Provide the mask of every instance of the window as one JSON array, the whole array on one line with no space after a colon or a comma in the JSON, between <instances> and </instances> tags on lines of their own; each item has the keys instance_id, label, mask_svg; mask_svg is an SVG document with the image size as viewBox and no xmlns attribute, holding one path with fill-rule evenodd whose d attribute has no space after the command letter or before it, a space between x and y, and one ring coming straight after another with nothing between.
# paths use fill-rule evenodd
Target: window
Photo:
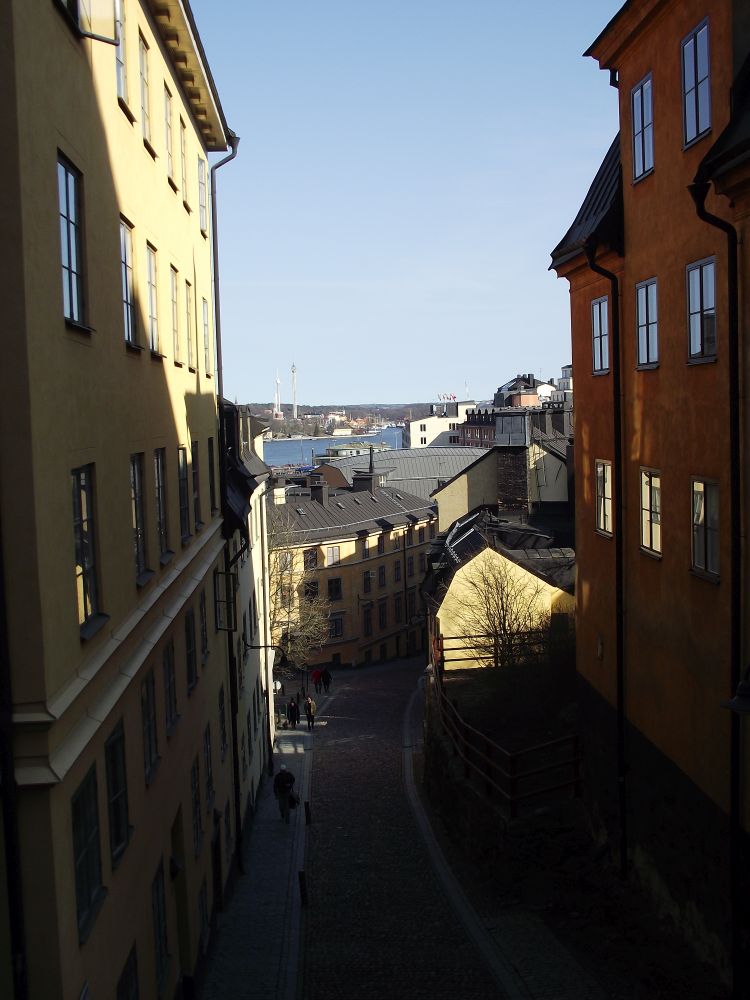
<instances>
[{"instance_id":1,"label":"window","mask_svg":"<svg viewBox=\"0 0 750 1000\"><path fill-rule=\"evenodd\" d=\"M196 648L195 639L195 620L194 611L191 607L186 613L184 622L186 655L186 662L187 682L188 692L192 692L198 681Z\"/></svg>"},{"instance_id":2,"label":"window","mask_svg":"<svg viewBox=\"0 0 750 1000\"><path fill-rule=\"evenodd\" d=\"M689 35L682 43L682 66L685 145L689 144L709 131L711 125L709 54L709 36L708 23L704 22Z\"/></svg>"},{"instance_id":3,"label":"window","mask_svg":"<svg viewBox=\"0 0 750 1000\"><path fill-rule=\"evenodd\" d=\"M160 863L152 883L151 893L153 922L154 926L154 943L157 986L158 994L162 993L165 983L169 960L168 949L164 872L163 862Z\"/></svg>"},{"instance_id":4,"label":"window","mask_svg":"<svg viewBox=\"0 0 750 1000\"><path fill-rule=\"evenodd\" d=\"M653 136L652 82L650 74L632 90L633 166L633 178L637 180L652 170L654 165Z\"/></svg>"},{"instance_id":5,"label":"window","mask_svg":"<svg viewBox=\"0 0 750 1000\"><path fill-rule=\"evenodd\" d=\"M133 272L132 227L121 218L120 223L120 250L124 332L125 342L132 345L136 343L136 317L134 295Z\"/></svg>"},{"instance_id":6,"label":"window","mask_svg":"<svg viewBox=\"0 0 750 1000\"><path fill-rule=\"evenodd\" d=\"M181 117L179 122L180 128L180 150L181 172L181 189L183 193L184 204L187 205L187 160L186 153L187 135L185 123Z\"/></svg>"},{"instance_id":7,"label":"window","mask_svg":"<svg viewBox=\"0 0 750 1000\"><path fill-rule=\"evenodd\" d=\"M173 150L172 127L172 96L168 88L165 85L164 92L164 111L165 133L165 145L167 157L167 174L169 179L174 183L174 165Z\"/></svg>"},{"instance_id":8,"label":"window","mask_svg":"<svg viewBox=\"0 0 750 1000\"><path fill-rule=\"evenodd\" d=\"M203 297L202 302L203 335L204 345L204 373L208 375L212 373L213 369L211 361L211 351L210 334L208 301Z\"/></svg>"},{"instance_id":9,"label":"window","mask_svg":"<svg viewBox=\"0 0 750 1000\"><path fill-rule=\"evenodd\" d=\"M193 294L192 285L186 281L185 286L186 331L187 347L187 360L188 366L191 370L195 370L193 317Z\"/></svg>"},{"instance_id":10,"label":"window","mask_svg":"<svg viewBox=\"0 0 750 1000\"><path fill-rule=\"evenodd\" d=\"M59 157L57 166L61 247L63 310L65 319L82 325L84 318L83 285L81 235L81 175L65 158Z\"/></svg>"},{"instance_id":11,"label":"window","mask_svg":"<svg viewBox=\"0 0 750 1000\"><path fill-rule=\"evenodd\" d=\"M77 915L79 938L85 939L95 916L97 904L104 894L101 878L101 867L96 769L94 764L89 771L71 800Z\"/></svg>"},{"instance_id":12,"label":"window","mask_svg":"<svg viewBox=\"0 0 750 1000\"><path fill-rule=\"evenodd\" d=\"M164 648L162 656L165 709L165 720L167 736L171 735L176 725L178 718L176 693L174 639L170 638Z\"/></svg>"},{"instance_id":13,"label":"window","mask_svg":"<svg viewBox=\"0 0 750 1000\"><path fill-rule=\"evenodd\" d=\"M401 569L402 567L401 560L397 560L394 564L394 582L399 582L401 579Z\"/></svg>"},{"instance_id":14,"label":"window","mask_svg":"<svg viewBox=\"0 0 750 1000\"><path fill-rule=\"evenodd\" d=\"M138 973L136 949L135 944L131 950L117 984L116 1000L138 1000L139 995L138 980Z\"/></svg>"},{"instance_id":15,"label":"window","mask_svg":"<svg viewBox=\"0 0 750 1000\"><path fill-rule=\"evenodd\" d=\"M131 509L136 580L140 583L147 570L147 557L143 489L143 453L130 456L130 487Z\"/></svg>"},{"instance_id":16,"label":"window","mask_svg":"<svg viewBox=\"0 0 750 1000\"><path fill-rule=\"evenodd\" d=\"M420 430L421 432L425 432L426 430L426 424L422 423L420 423Z\"/></svg>"},{"instance_id":17,"label":"window","mask_svg":"<svg viewBox=\"0 0 750 1000\"><path fill-rule=\"evenodd\" d=\"M403 619L403 595L399 593L394 595L394 614L395 622L398 624L402 623Z\"/></svg>"},{"instance_id":18,"label":"window","mask_svg":"<svg viewBox=\"0 0 750 1000\"><path fill-rule=\"evenodd\" d=\"M183 543L189 538L190 534L188 487L187 454L187 449L184 447L178 447L178 482L180 514L180 525L181 535Z\"/></svg>"},{"instance_id":19,"label":"window","mask_svg":"<svg viewBox=\"0 0 750 1000\"><path fill-rule=\"evenodd\" d=\"M205 952L208 944L210 929L210 922L208 906L207 881L204 878L199 892L198 903L200 934L200 943L202 951Z\"/></svg>"},{"instance_id":20,"label":"window","mask_svg":"<svg viewBox=\"0 0 750 1000\"><path fill-rule=\"evenodd\" d=\"M199 854L202 844L202 835L203 831L202 826L200 786L199 767L199 759L196 755L191 770L191 792L192 814L193 844L195 856Z\"/></svg>"},{"instance_id":21,"label":"window","mask_svg":"<svg viewBox=\"0 0 750 1000\"><path fill-rule=\"evenodd\" d=\"M425 540L425 532L424 527L418 527L418 544L423 544Z\"/></svg>"},{"instance_id":22,"label":"window","mask_svg":"<svg viewBox=\"0 0 750 1000\"><path fill-rule=\"evenodd\" d=\"M641 469L641 545L643 549L656 553L661 553L661 527L660 472Z\"/></svg>"},{"instance_id":23,"label":"window","mask_svg":"<svg viewBox=\"0 0 750 1000\"><path fill-rule=\"evenodd\" d=\"M340 562L340 546L336 545L337 546L328 546L326 550L326 566L338 565Z\"/></svg>"},{"instance_id":24,"label":"window","mask_svg":"<svg viewBox=\"0 0 750 1000\"><path fill-rule=\"evenodd\" d=\"M362 539L362 558L365 559L369 558L369 539L370 538L366 537Z\"/></svg>"},{"instance_id":25,"label":"window","mask_svg":"<svg viewBox=\"0 0 750 1000\"><path fill-rule=\"evenodd\" d=\"M426 557L424 552L419 552L419 571L424 574L426 567Z\"/></svg>"},{"instance_id":26,"label":"window","mask_svg":"<svg viewBox=\"0 0 750 1000\"><path fill-rule=\"evenodd\" d=\"M111 856L114 865L123 853L128 843L130 831L128 813L128 805L124 727L121 719L105 744L105 758L107 782L108 813Z\"/></svg>"},{"instance_id":27,"label":"window","mask_svg":"<svg viewBox=\"0 0 750 1000\"><path fill-rule=\"evenodd\" d=\"M410 619L414 618L416 611L416 593L412 588L407 594L407 614Z\"/></svg>"},{"instance_id":28,"label":"window","mask_svg":"<svg viewBox=\"0 0 750 1000\"><path fill-rule=\"evenodd\" d=\"M378 606L379 622L379 628L382 629L386 628L387 624L387 605L385 601L381 601Z\"/></svg>"},{"instance_id":29,"label":"window","mask_svg":"<svg viewBox=\"0 0 750 1000\"><path fill-rule=\"evenodd\" d=\"M155 686L153 668L144 679L141 685L141 700L145 779L147 786L151 782L158 764L158 743L156 719Z\"/></svg>"},{"instance_id":30,"label":"window","mask_svg":"<svg viewBox=\"0 0 750 1000\"><path fill-rule=\"evenodd\" d=\"M694 479L692 485L692 569L717 577L719 573L719 489L718 484L704 480Z\"/></svg>"},{"instance_id":31,"label":"window","mask_svg":"<svg viewBox=\"0 0 750 1000\"><path fill-rule=\"evenodd\" d=\"M125 17L124 0L115 0L116 36L117 40L116 51L116 72L117 94L118 98L127 103L128 99L127 67L125 29Z\"/></svg>"},{"instance_id":32,"label":"window","mask_svg":"<svg viewBox=\"0 0 750 1000\"><path fill-rule=\"evenodd\" d=\"M147 243L147 277L148 299L148 319L149 345L152 352L159 353L158 310L157 285L157 268L156 249Z\"/></svg>"},{"instance_id":33,"label":"window","mask_svg":"<svg viewBox=\"0 0 750 1000\"><path fill-rule=\"evenodd\" d=\"M408 556L407 561L407 576L411 578L414 574L414 560L413 556Z\"/></svg>"},{"instance_id":34,"label":"window","mask_svg":"<svg viewBox=\"0 0 750 1000\"><path fill-rule=\"evenodd\" d=\"M385 549L385 535L381 533L378 537L377 542L377 551L379 555L384 553Z\"/></svg>"},{"instance_id":35,"label":"window","mask_svg":"<svg viewBox=\"0 0 750 1000\"><path fill-rule=\"evenodd\" d=\"M363 589L364 593L369 593L371 590L371 575L370 571L365 571L363 575Z\"/></svg>"},{"instance_id":36,"label":"window","mask_svg":"<svg viewBox=\"0 0 750 1000\"><path fill-rule=\"evenodd\" d=\"M715 274L715 264L712 259L691 264L687 269L689 341L689 359L713 358L716 356Z\"/></svg>"},{"instance_id":37,"label":"window","mask_svg":"<svg viewBox=\"0 0 750 1000\"><path fill-rule=\"evenodd\" d=\"M199 454L198 442L194 441L191 444L192 487L193 489L193 505L195 527L197 531L202 525L201 514L200 483Z\"/></svg>"},{"instance_id":38,"label":"window","mask_svg":"<svg viewBox=\"0 0 750 1000\"><path fill-rule=\"evenodd\" d=\"M144 141L150 144L151 137L150 122L149 74L148 57L148 47L142 35L139 35L139 42L140 91L141 101L141 110L142 134Z\"/></svg>"},{"instance_id":39,"label":"window","mask_svg":"<svg viewBox=\"0 0 750 1000\"><path fill-rule=\"evenodd\" d=\"M178 273L175 267L171 264L170 269L170 290L171 312L171 318L173 341L173 356L176 363L181 362L181 357L179 333L178 302Z\"/></svg>"},{"instance_id":40,"label":"window","mask_svg":"<svg viewBox=\"0 0 750 1000\"><path fill-rule=\"evenodd\" d=\"M342 600L342 582L341 578L328 579L328 597L330 601Z\"/></svg>"},{"instance_id":41,"label":"window","mask_svg":"<svg viewBox=\"0 0 750 1000\"><path fill-rule=\"evenodd\" d=\"M386 586L386 569L385 565L380 565L378 568L378 584L381 588Z\"/></svg>"},{"instance_id":42,"label":"window","mask_svg":"<svg viewBox=\"0 0 750 1000\"><path fill-rule=\"evenodd\" d=\"M166 499L166 450L162 448L154 451L154 470L156 515L157 533L159 545L160 558L163 563L170 553L169 546Z\"/></svg>"},{"instance_id":43,"label":"window","mask_svg":"<svg viewBox=\"0 0 750 1000\"><path fill-rule=\"evenodd\" d=\"M199 155L198 160L198 178L199 200L199 223L201 231L205 235L207 232L207 202L206 179L206 163Z\"/></svg>"},{"instance_id":44,"label":"window","mask_svg":"<svg viewBox=\"0 0 750 1000\"><path fill-rule=\"evenodd\" d=\"M203 749L204 751L204 768L206 776L206 808L210 809L214 800L214 788L212 764L211 735L210 728L210 724L207 724L204 731Z\"/></svg>"},{"instance_id":45,"label":"window","mask_svg":"<svg viewBox=\"0 0 750 1000\"><path fill-rule=\"evenodd\" d=\"M658 347L657 304L657 283L655 278L636 285L637 346L638 366L652 365L657 364L659 359Z\"/></svg>"},{"instance_id":46,"label":"window","mask_svg":"<svg viewBox=\"0 0 750 1000\"><path fill-rule=\"evenodd\" d=\"M308 601L314 601L319 595L319 584L317 580L312 581L304 581L304 599Z\"/></svg>"},{"instance_id":47,"label":"window","mask_svg":"<svg viewBox=\"0 0 750 1000\"><path fill-rule=\"evenodd\" d=\"M203 588L200 595L199 604L200 637L201 647L201 653L202 663L205 663L209 655L208 634L207 609L207 601L205 588Z\"/></svg>"},{"instance_id":48,"label":"window","mask_svg":"<svg viewBox=\"0 0 750 1000\"><path fill-rule=\"evenodd\" d=\"M596 461L595 465L596 487L596 529L607 534L612 534L612 471L611 463L607 461Z\"/></svg>"},{"instance_id":49,"label":"window","mask_svg":"<svg viewBox=\"0 0 750 1000\"><path fill-rule=\"evenodd\" d=\"M214 447L214 441L213 437L209 437L207 442L208 456L209 495L211 511L212 514L217 512L215 470Z\"/></svg>"},{"instance_id":50,"label":"window","mask_svg":"<svg viewBox=\"0 0 750 1000\"><path fill-rule=\"evenodd\" d=\"M430 522L429 527L429 537L431 540L435 538L436 534L436 528L434 522Z\"/></svg>"},{"instance_id":51,"label":"window","mask_svg":"<svg viewBox=\"0 0 750 1000\"><path fill-rule=\"evenodd\" d=\"M83 628L99 614L95 535L93 483L93 465L88 465L71 471L73 512L75 564L75 573L79 627Z\"/></svg>"},{"instance_id":52,"label":"window","mask_svg":"<svg viewBox=\"0 0 750 1000\"><path fill-rule=\"evenodd\" d=\"M363 611L363 633L366 638L372 635L372 607L366 607Z\"/></svg>"},{"instance_id":53,"label":"window","mask_svg":"<svg viewBox=\"0 0 750 1000\"><path fill-rule=\"evenodd\" d=\"M407 527L406 536L406 546L412 546L414 542L414 536L413 527Z\"/></svg>"},{"instance_id":54,"label":"window","mask_svg":"<svg viewBox=\"0 0 750 1000\"><path fill-rule=\"evenodd\" d=\"M329 619L329 639L341 638L343 635L343 617L340 615L332 615Z\"/></svg>"},{"instance_id":55,"label":"window","mask_svg":"<svg viewBox=\"0 0 750 1000\"><path fill-rule=\"evenodd\" d=\"M608 299L605 297L592 302L592 330L593 352L593 372L604 372L609 370L608 309Z\"/></svg>"},{"instance_id":56,"label":"window","mask_svg":"<svg viewBox=\"0 0 750 1000\"><path fill-rule=\"evenodd\" d=\"M303 564L305 570L317 568L317 547L312 547L303 550Z\"/></svg>"},{"instance_id":57,"label":"window","mask_svg":"<svg viewBox=\"0 0 750 1000\"><path fill-rule=\"evenodd\" d=\"M224 760L228 748L227 737L225 699L224 686L222 685L219 692L219 714L220 736L220 748L221 760Z\"/></svg>"}]
</instances>

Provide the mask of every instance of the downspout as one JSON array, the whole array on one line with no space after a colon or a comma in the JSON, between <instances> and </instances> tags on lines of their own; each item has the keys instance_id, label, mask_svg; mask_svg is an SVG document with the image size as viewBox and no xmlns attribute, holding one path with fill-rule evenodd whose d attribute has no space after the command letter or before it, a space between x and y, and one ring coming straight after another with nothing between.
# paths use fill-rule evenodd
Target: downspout
<instances>
[{"instance_id":1,"label":"downspout","mask_svg":"<svg viewBox=\"0 0 750 1000\"><path fill-rule=\"evenodd\" d=\"M212 261L214 294L214 320L216 352L217 398L218 411L220 492L222 509L222 518L226 521L226 448L225 417L223 405L223 363L221 333L220 292L218 248L218 228L216 186L216 171L236 157L240 139L229 129L227 135L231 153L210 167ZM237 671L232 638L234 633L228 632L227 639L233 773L233 792L235 819L235 847L239 872L244 874L241 797L237 715L238 711ZM228 539L224 542L224 562L225 586L229 585L231 568Z\"/></svg>"},{"instance_id":2,"label":"downspout","mask_svg":"<svg viewBox=\"0 0 750 1000\"><path fill-rule=\"evenodd\" d=\"M742 528L741 520L740 381L738 259L738 239L736 230L730 223L708 212L704 203L711 185L706 181L697 181L688 186L699 219L724 232L727 238L728 348L730 524L730 697L734 696L742 676L741 605ZM731 938L733 981L733 997L741 998L746 975L743 963L742 934L742 905L743 901L741 843L741 716L734 711L730 713L730 855L731 909Z\"/></svg>"},{"instance_id":3,"label":"downspout","mask_svg":"<svg viewBox=\"0 0 750 1000\"><path fill-rule=\"evenodd\" d=\"M268 670L268 651L271 646L270 624L268 607L269 597L266 576L266 568L269 564L267 529L267 514L268 480L259 499L261 504L259 514L261 539L262 581L263 605L262 609L263 629L263 658L265 675L266 731L268 758L268 776L274 775L273 741L271 733L271 711L272 697L275 712L275 691L273 687L273 673Z\"/></svg>"},{"instance_id":4,"label":"downspout","mask_svg":"<svg viewBox=\"0 0 750 1000\"><path fill-rule=\"evenodd\" d=\"M626 776L627 772L625 726L625 693L623 597L624 588L623 575L623 492L621 368L620 348L619 284L616 274L596 263L596 243L588 239L584 247L589 269L609 280L612 300L612 338L611 367L613 383L614 492L615 594L616 638L615 652L616 672L617 766L618 806L620 833L620 874L624 880L628 875L628 837Z\"/></svg>"},{"instance_id":5,"label":"downspout","mask_svg":"<svg viewBox=\"0 0 750 1000\"><path fill-rule=\"evenodd\" d=\"M10 653L8 639L4 564L2 554L2 533L0 529L0 791L2 802L9 924L14 996L15 1000L27 1000L28 995L26 947L17 798L14 764L12 722L12 703Z\"/></svg>"}]
</instances>

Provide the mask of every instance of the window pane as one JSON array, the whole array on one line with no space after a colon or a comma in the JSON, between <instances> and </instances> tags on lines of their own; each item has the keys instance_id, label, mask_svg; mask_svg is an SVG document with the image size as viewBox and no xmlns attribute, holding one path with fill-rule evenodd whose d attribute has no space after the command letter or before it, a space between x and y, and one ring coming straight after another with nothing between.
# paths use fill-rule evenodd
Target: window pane
<instances>
[{"instance_id":1,"label":"window pane","mask_svg":"<svg viewBox=\"0 0 750 1000\"><path fill-rule=\"evenodd\" d=\"M697 132L702 133L708 129L710 125L710 90L708 78L698 85L698 105Z\"/></svg>"},{"instance_id":2,"label":"window pane","mask_svg":"<svg viewBox=\"0 0 750 1000\"><path fill-rule=\"evenodd\" d=\"M643 157L644 161L644 170L649 170L653 168L654 161L653 150L653 125L648 125L645 130L643 139L644 151Z\"/></svg>"},{"instance_id":3,"label":"window pane","mask_svg":"<svg viewBox=\"0 0 750 1000\"><path fill-rule=\"evenodd\" d=\"M711 262L702 267L703 306L704 310L713 309L715 305L714 278L714 266Z\"/></svg>"},{"instance_id":4,"label":"window pane","mask_svg":"<svg viewBox=\"0 0 750 1000\"><path fill-rule=\"evenodd\" d=\"M695 84L694 53L695 49L694 40L692 37L684 43L683 52L684 85L686 93L694 88Z\"/></svg>"},{"instance_id":5,"label":"window pane","mask_svg":"<svg viewBox=\"0 0 750 1000\"><path fill-rule=\"evenodd\" d=\"M643 97L643 119L644 125L648 125L652 123L652 85L651 80L647 80L643 85L642 91Z\"/></svg>"},{"instance_id":6,"label":"window pane","mask_svg":"<svg viewBox=\"0 0 750 1000\"><path fill-rule=\"evenodd\" d=\"M697 34L697 77L699 81L705 80L708 75L708 26L704 25Z\"/></svg>"}]
</instances>

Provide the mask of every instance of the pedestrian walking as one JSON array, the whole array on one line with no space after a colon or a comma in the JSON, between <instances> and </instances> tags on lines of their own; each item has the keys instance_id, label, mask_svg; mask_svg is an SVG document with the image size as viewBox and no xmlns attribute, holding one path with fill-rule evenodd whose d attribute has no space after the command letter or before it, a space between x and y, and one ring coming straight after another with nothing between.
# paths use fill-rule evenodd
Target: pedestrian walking
<instances>
[{"instance_id":1,"label":"pedestrian walking","mask_svg":"<svg viewBox=\"0 0 750 1000\"><path fill-rule=\"evenodd\" d=\"M318 694L320 694L322 690L322 671L319 669L315 669L311 675L311 679L314 685L315 691Z\"/></svg>"},{"instance_id":2,"label":"pedestrian walking","mask_svg":"<svg viewBox=\"0 0 750 1000\"><path fill-rule=\"evenodd\" d=\"M332 677L329 670L326 666L322 673L321 677L325 693L328 693L330 685L332 682Z\"/></svg>"},{"instance_id":3,"label":"pedestrian walking","mask_svg":"<svg viewBox=\"0 0 750 1000\"><path fill-rule=\"evenodd\" d=\"M305 714L306 712L308 731L310 731L314 726L315 716L317 707L315 702L309 695L305 702Z\"/></svg>"},{"instance_id":4,"label":"pedestrian walking","mask_svg":"<svg viewBox=\"0 0 750 1000\"><path fill-rule=\"evenodd\" d=\"M289 824L290 806L290 799L295 795L293 788L295 781L295 777L287 770L286 765L281 764L279 772L275 777L273 786L274 794L278 802L281 817L285 823Z\"/></svg>"},{"instance_id":5,"label":"pedestrian walking","mask_svg":"<svg viewBox=\"0 0 750 1000\"><path fill-rule=\"evenodd\" d=\"M300 719L300 714L298 705L294 698L291 698L287 708L287 720L292 729L295 729Z\"/></svg>"}]
</instances>

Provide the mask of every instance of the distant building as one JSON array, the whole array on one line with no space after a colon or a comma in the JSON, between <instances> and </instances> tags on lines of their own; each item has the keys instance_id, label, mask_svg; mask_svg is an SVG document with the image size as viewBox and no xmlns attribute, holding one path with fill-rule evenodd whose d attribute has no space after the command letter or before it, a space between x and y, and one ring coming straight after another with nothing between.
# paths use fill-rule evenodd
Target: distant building
<instances>
[{"instance_id":1,"label":"distant building","mask_svg":"<svg viewBox=\"0 0 750 1000\"><path fill-rule=\"evenodd\" d=\"M468 411L476 406L476 402L472 400L431 404L429 415L415 420L410 420L405 423L403 434L403 448L408 449L459 444L458 429Z\"/></svg>"}]
</instances>

